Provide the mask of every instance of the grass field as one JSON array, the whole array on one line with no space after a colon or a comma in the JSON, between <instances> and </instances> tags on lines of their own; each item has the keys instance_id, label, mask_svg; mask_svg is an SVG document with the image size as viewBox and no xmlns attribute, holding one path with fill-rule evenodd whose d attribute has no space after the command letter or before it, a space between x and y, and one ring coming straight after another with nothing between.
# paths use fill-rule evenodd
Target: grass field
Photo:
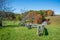
<instances>
[{"instance_id":1,"label":"grass field","mask_svg":"<svg viewBox=\"0 0 60 40\"><path fill-rule=\"evenodd\" d=\"M60 16L53 16L51 17L50 18L52 23L50 24L52 25L47 25L47 27L46 27L48 31L48 35L46 36L47 35L37 36L36 31L37 33L37 29L35 28L30 29L30 30L26 27L21 26L19 25L19 21L3 21L3 26L4 27L0 28L0 40L60 40L60 24L59 26L60 22L60 18L59 20ZM57 24L57 25L56 26L56 24Z\"/></svg>"},{"instance_id":2,"label":"grass field","mask_svg":"<svg viewBox=\"0 0 60 40\"><path fill-rule=\"evenodd\" d=\"M44 35L40 36L37 36L36 33L37 29L36 28L28 29L27 27L23 27L17 24L19 23L17 21L16 23L12 21L13 22L10 21L8 21L5 23L6 22L2 23L6 25L1 28L0 29L0 40L60 40L60 25L47 25L48 33L50 33L46 36Z\"/></svg>"}]
</instances>

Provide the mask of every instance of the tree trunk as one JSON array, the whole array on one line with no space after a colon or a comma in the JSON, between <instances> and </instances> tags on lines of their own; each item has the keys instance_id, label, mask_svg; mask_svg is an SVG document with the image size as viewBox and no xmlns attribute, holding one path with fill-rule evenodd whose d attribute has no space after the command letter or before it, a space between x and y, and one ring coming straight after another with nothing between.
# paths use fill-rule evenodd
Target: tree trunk
<instances>
[{"instance_id":1,"label":"tree trunk","mask_svg":"<svg viewBox=\"0 0 60 40\"><path fill-rule=\"evenodd\" d=\"M0 17L0 27L2 27L2 19Z\"/></svg>"},{"instance_id":2,"label":"tree trunk","mask_svg":"<svg viewBox=\"0 0 60 40\"><path fill-rule=\"evenodd\" d=\"M0 21L0 27L2 27L2 21Z\"/></svg>"}]
</instances>

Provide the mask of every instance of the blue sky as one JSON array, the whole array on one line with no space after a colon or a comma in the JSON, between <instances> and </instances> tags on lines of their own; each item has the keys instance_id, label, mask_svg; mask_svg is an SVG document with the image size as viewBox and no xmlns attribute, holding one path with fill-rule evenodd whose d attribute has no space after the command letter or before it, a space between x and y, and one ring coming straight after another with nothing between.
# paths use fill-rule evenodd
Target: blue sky
<instances>
[{"instance_id":1,"label":"blue sky","mask_svg":"<svg viewBox=\"0 0 60 40\"><path fill-rule=\"evenodd\" d=\"M48 9L53 10L54 10L55 14L60 14L60 0L10 0L11 6L16 9L14 12L19 13L23 11L23 10L27 11L25 10L50 10Z\"/></svg>"}]
</instances>

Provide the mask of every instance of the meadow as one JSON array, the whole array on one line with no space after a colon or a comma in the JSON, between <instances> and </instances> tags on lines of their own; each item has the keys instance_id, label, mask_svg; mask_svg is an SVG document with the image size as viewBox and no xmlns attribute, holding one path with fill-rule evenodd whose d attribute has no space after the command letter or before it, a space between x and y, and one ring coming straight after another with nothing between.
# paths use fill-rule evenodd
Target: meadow
<instances>
[{"instance_id":1,"label":"meadow","mask_svg":"<svg viewBox=\"0 0 60 40\"><path fill-rule=\"evenodd\" d=\"M0 40L60 40L60 25L47 25L47 27L46 27L48 31L49 34L46 36L47 35L38 36L36 35L37 29L36 28L28 29L27 27L21 26L17 23L19 22L14 21L16 22L12 21L7 21L2 23L6 26L0 27Z\"/></svg>"}]
</instances>

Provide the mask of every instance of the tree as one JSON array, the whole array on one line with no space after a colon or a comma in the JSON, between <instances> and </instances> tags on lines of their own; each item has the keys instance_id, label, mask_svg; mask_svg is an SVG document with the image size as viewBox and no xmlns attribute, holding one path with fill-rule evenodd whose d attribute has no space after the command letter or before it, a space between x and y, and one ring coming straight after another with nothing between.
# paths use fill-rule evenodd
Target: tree
<instances>
[{"instance_id":1,"label":"tree","mask_svg":"<svg viewBox=\"0 0 60 40\"><path fill-rule=\"evenodd\" d=\"M7 12L11 12L15 10L16 9L12 10L10 6L9 8L9 0L0 0L0 26L2 26L2 22L3 18L5 18L7 14L5 13Z\"/></svg>"},{"instance_id":2,"label":"tree","mask_svg":"<svg viewBox=\"0 0 60 40\"><path fill-rule=\"evenodd\" d=\"M2 24L3 12L5 5L5 1L7 0L0 0L0 26L2 26Z\"/></svg>"},{"instance_id":3,"label":"tree","mask_svg":"<svg viewBox=\"0 0 60 40\"><path fill-rule=\"evenodd\" d=\"M40 15L44 16L44 14L43 10L39 10L41 11L36 11L37 14L42 14Z\"/></svg>"},{"instance_id":4,"label":"tree","mask_svg":"<svg viewBox=\"0 0 60 40\"><path fill-rule=\"evenodd\" d=\"M42 21L45 20L44 11L42 10L38 11L36 11L37 14L41 14L43 18L42 17Z\"/></svg>"}]
</instances>

